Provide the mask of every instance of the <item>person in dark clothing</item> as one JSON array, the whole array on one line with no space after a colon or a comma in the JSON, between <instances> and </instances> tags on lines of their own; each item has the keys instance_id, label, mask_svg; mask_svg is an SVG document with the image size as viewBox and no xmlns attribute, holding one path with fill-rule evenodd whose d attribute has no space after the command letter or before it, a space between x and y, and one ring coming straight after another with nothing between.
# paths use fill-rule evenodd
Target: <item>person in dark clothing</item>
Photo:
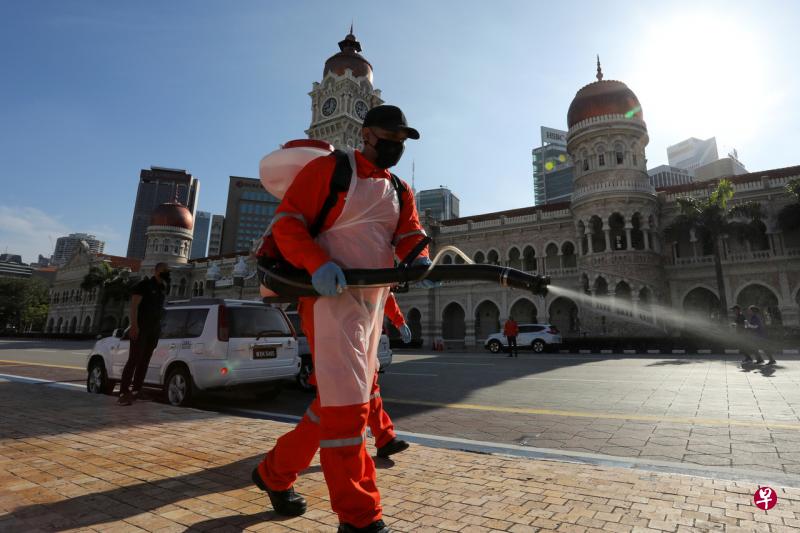
<instances>
[{"instance_id":1,"label":"person in dark clothing","mask_svg":"<svg viewBox=\"0 0 800 533\"><path fill-rule=\"evenodd\" d=\"M130 314L131 325L129 331L130 345L129 356L122 374L120 393L118 404L123 405L131 405L133 398L132 393L138 395L142 387L152 354L157 345L160 334L160 325L166 293L170 285L170 274L168 265L162 262L156 265L153 277L142 279L132 290Z\"/></svg>"},{"instance_id":2,"label":"person in dark clothing","mask_svg":"<svg viewBox=\"0 0 800 533\"><path fill-rule=\"evenodd\" d=\"M747 327L755 334L757 346L761 347L756 349L757 363L764 363L763 359L761 355L762 350L769 358L768 365L775 365L776 363L771 349L769 348L766 328L759 308L752 304L748 309L748 322Z\"/></svg>"},{"instance_id":3,"label":"person in dark clothing","mask_svg":"<svg viewBox=\"0 0 800 533\"><path fill-rule=\"evenodd\" d=\"M518 325L514 319L510 317L505 323L504 328L504 334L507 338L509 353L508 357L518 357L517 337L519 333Z\"/></svg>"},{"instance_id":4,"label":"person in dark clothing","mask_svg":"<svg viewBox=\"0 0 800 533\"><path fill-rule=\"evenodd\" d=\"M743 363L753 362L750 352L749 346L751 343L746 331L748 321L738 304L730 308L735 312L734 321L733 325L735 326L736 334L739 339L740 350L744 355Z\"/></svg>"}]
</instances>

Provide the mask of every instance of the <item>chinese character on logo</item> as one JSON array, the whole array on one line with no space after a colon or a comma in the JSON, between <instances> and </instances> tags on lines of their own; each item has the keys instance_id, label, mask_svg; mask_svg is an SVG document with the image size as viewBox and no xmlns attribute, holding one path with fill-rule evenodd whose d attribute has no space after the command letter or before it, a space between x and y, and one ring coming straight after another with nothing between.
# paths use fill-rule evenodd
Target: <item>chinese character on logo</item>
<instances>
[{"instance_id":1,"label":"chinese character on logo","mask_svg":"<svg viewBox=\"0 0 800 533\"><path fill-rule=\"evenodd\" d=\"M777 496L772 488L768 487L760 487L755 493L753 498L756 506L765 511L772 509L777 503Z\"/></svg>"}]
</instances>

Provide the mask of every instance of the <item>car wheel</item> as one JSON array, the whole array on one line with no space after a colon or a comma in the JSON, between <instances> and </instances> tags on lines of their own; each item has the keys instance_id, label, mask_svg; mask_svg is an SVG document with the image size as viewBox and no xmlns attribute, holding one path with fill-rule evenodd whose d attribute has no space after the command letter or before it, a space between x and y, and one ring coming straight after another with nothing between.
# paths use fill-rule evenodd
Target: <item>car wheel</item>
<instances>
[{"instance_id":1,"label":"car wheel","mask_svg":"<svg viewBox=\"0 0 800 533\"><path fill-rule=\"evenodd\" d=\"M296 381L298 385L302 390L309 391L314 391L315 387L310 383L310 379L313 368L310 363L303 362L300 367L300 369L296 377Z\"/></svg>"},{"instance_id":2,"label":"car wheel","mask_svg":"<svg viewBox=\"0 0 800 533\"><path fill-rule=\"evenodd\" d=\"M97 359L90 366L87 379L87 391L90 393L111 395L116 383L108 379L108 375L102 360Z\"/></svg>"},{"instance_id":3,"label":"car wheel","mask_svg":"<svg viewBox=\"0 0 800 533\"><path fill-rule=\"evenodd\" d=\"M532 344L532 348L535 353L542 353L545 349L545 343L541 340L539 339L535 339Z\"/></svg>"},{"instance_id":4,"label":"car wheel","mask_svg":"<svg viewBox=\"0 0 800 533\"><path fill-rule=\"evenodd\" d=\"M497 340L493 340L489 342L488 348L491 353L499 353L502 351L503 347L501 343Z\"/></svg>"},{"instance_id":5,"label":"car wheel","mask_svg":"<svg viewBox=\"0 0 800 533\"><path fill-rule=\"evenodd\" d=\"M171 371L166 381L165 391L166 395L166 399L172 406L186 406L190 404L193 390L193 384L191 376L188 370L184 367L178 367Z\"/></svg>"}]
</instances>

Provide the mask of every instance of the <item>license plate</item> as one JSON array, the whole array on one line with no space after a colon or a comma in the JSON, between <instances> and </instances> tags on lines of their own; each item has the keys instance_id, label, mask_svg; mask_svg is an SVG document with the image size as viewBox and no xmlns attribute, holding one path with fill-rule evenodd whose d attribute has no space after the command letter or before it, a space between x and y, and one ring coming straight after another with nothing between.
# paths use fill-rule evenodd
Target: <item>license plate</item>
<instances>
[{"instance_id":1,"label":"license plate","mask_svg":"<svg viewBox=\"0 0 800 533\"><path fill-rule=\"evenodd\" d=\"M268 359L277 357L277 351L275 347L257 346L253 348L253 359Z\"/></svg>"}]
</instances>

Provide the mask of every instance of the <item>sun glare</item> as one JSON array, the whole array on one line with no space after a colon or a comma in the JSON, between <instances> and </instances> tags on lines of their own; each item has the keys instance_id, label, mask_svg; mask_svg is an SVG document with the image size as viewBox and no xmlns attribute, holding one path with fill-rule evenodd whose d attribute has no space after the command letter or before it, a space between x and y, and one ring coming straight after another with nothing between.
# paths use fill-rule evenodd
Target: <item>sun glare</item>
<instances>
[{"instance_id":1,"label":"sun glare","mask_svg":"<svg viewBox=\"0 0 800 533\"><path fill-rule=\"evenodd\" d=\"M684 12L679 15L650 21L646 26L636 50L636 64L629 84L641 101L648 126L675 138L670 141L676 142L690 136L704 137L716 135L721 143L720 150L763 134L781 90L773 85L768 48L765 44L769 36L763 35L743 17L728 13Z\"/></svg>"}]
</instances>

